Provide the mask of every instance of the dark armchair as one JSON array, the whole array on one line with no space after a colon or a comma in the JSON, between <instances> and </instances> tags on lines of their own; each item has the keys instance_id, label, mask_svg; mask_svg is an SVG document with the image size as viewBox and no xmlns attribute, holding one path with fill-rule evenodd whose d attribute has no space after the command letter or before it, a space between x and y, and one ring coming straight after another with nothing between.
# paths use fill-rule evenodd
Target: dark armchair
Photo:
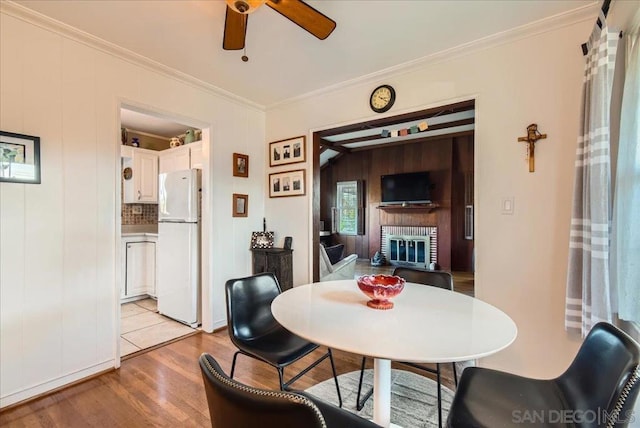
<instances>
[{"instance_id":1,"label":"dark armchair","mask_svg":"<svg viewBox=\"0 0 640 428\"><path fill-rule=\"evenodd\" d=\"M599 427L626 427L639 391L640 379L640 346L622 331L607 323L597 323L590 332L569 368L557 378L545 380L527 378L499 371L480 368L467 368L462 375L448 417L447 426L451 428L490 428L508 426Z\"/></svg>"},{"instance_id":2,"label":"dark armchair","mask_svg":"<svg viewBox=\"0 0 640 428\"><path fill-rule=\"evenodd\" d=\"M329 358L336 386L338 399L341 407L342 401L332 354L330 349L321 357L288 381L284 381L284 369L291 364L315 351L320 346L296 335L287 330L274 319L271 310L271 303L281 292L279 284L273 273L263 273L248 277L228 280L225 287L227 307L227 316L230 339L239 350L234 354L230 375L233 379L238 353L263 361L277 369L279 377L280 390L286 390L294 382L325 359Z\"/></svg>"},{"instance_id":3,"label":"dark armchair","mask_svg":"<svg viewBox=\"0 0 640 428\"><path fill-rule=\"evenodd\" d=\"M326 428L379 428L379 426L354 414L307 394L259 389L248 386L235 381L226 375L212 356L205 353L200 356L199 361L205 387L212 428L276 428L285 427Z\"/></svg>"}]
</instances>

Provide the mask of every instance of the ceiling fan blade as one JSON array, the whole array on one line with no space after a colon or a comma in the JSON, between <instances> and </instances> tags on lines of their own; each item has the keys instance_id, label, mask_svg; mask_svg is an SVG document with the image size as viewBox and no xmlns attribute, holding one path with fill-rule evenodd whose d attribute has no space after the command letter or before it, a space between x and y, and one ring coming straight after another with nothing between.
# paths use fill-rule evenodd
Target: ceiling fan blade
<instances>
[{"instance_id":1,"label":"ceiling fan blade","mask_svg":"<svg viewBox=\"0 0 640 428\"><path fill-rule=\"evenodd\" d=\"M273 9L298 25L321 40L326 39L336 27L336 23L334 21L312 7L300 0L268 0L266 4Z\"/></svg>"},{"instance_id":2,"label":"ceiling fan blade","mask_svg":"<svg viewBox=\"0 0 640 428\"><path fill-rule=\"evenodd\" d=\"M240 50L244 48L245 44L245 39L248 20L248 15L237 13L227 6L226 11L223 45L223 50Z\"/></svg>"}]
</instances>

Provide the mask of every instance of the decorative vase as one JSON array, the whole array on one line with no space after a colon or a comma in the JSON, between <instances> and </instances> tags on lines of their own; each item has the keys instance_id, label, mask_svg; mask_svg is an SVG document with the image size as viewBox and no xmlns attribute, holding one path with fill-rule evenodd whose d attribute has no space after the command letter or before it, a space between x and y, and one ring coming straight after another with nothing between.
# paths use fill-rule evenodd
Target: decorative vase
<instances>
[{"instance_id":1,"label":"decorative vase","mask_svg":"<svg viewBox=\"0 0 640 428\"><path fill-rule=\"evenodd\" d=\"M374 266L382 266L386 264L386 261L384 256L380 251L376 251L373 258L371 260L371 265Z\"/></svg>"},{"instance_id":2,"label":"decorative vase","mask_svg":"<svg viewBox=\"0 0 640 428\"><path fill-rule=\"evenodd\" d=\"M195 141L195 130L191 129L188 129L185 134L184 140L184 144L189 144Z\"/></svg>"},{"instance_id":3,"label":"decorative vase","mask_svg":"<svg viewBox=\"0 0 640 428\"><path fill-rule=\"evenodd\" d=\"M173 148L177 147L181 145L180 139L177 137L173 137L170 142L170 147Z\"/></svg>"},{"instance_id":4,"label":"decorative vase","mask_svg":"<svg viewBox=\"0 0 640 428\"><path fill-rule=\"evenodd\" d=\"M394 308L394 303L390 301L404 290L405 281L403 278L396 276L379 274L377 275L365 275L358 277L356 281L359 288L370 300L366 303L369 308L386 310Z\"/></svg>"}]
</instances>

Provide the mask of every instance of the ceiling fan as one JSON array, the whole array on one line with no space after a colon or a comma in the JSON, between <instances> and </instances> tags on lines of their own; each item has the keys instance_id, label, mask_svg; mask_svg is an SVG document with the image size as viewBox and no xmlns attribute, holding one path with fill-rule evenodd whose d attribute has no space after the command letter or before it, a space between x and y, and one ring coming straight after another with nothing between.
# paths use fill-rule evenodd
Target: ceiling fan
<instances>
[{"instance_id":1,"label":"ceiling fan","mask_svg":"<svg viewBox=\"0 0 640 428\"><path fill-rule=\"evenodd\" d=\"M245 46L245 40L248 18L248 14L254 11L263 4L265 4L319 39L323 40L329 36L336 26L335 22L301 0L226 0L227 5L225 23L223 49L228 50L242 50Z\"/></svg>"}]
</instances>

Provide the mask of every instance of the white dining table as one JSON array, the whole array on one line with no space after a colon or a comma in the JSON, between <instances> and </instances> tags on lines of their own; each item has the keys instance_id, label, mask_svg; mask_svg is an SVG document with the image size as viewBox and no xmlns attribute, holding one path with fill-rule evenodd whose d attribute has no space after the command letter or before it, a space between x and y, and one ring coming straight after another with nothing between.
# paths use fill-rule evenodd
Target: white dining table
<instances>
[{"instance_id":1,"label":"white dining table","mask_svg":"<svg viewBox=\"0 0 640 428\"><path fill-rule=\"evenodd\" d=\"M374 358L374 406L373 421L384 427L390 427L391 369L391 360L421 363L440 363L470 360L490 355L508 347L516 338L517 328L513 320L499 309L478 299L455 292L421 284L407 283L402 293L393 299L394 308L389 310L372 309L365 304L369 300L359 289L355 280L342 280L315 283L297 286L277 296L271 306L273 315L278 322L293 333L320 345Z\"/></svg>"}]
</instances>

